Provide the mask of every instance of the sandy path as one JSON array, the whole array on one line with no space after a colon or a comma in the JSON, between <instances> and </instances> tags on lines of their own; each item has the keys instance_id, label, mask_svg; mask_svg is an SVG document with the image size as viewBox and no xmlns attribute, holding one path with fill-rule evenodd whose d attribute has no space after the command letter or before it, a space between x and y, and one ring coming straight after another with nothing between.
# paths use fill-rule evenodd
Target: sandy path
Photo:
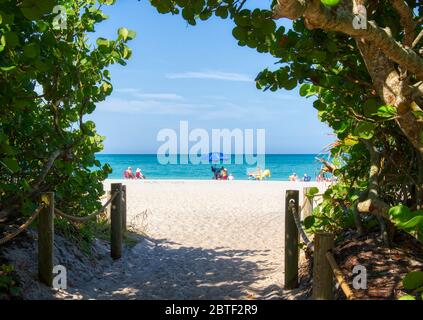
<instances>
[{"instance_id":1,"label":"sandy path","mask_svg":"<svg viewBox=\"0 0 423 320\"><path fill-rule=\"evenodd\" d=\"M147 211L146 225L149 239L145 239L131 249L126 249L123 259L108 264L101 275L74 291L83 298L106 299L207 299L278 298L282 296L283 271L284 189L303 189L303 183L236 181L227 182L215 181L125 181L128 192L128 222L138 228L140 213Z\"/></svg>"},{"instance_id":2,"label":"sandy path","mask_svg":"<svg viewBox=\"0 0 423 320\"><path fill-rule=\"evenodd\" d=\"M135 246L125 246L122 258L116 261L111 260L109 241L98 240L93 247L91 258L83 254L80 249L67 239L57 234L55 240L55 265L64 265L67 270L67 290L52 290L37 281L37 254L36 231L31 231L26 235L27 239L3 252L4 256L14 265L21 279L25 299L236 299L266 299L299 298L301 292L282 293L283 277L284 235L284 198L286 189L299 189L301 199L304 186L319 185L314 183L265 182L243 181L117 181L127 184L128 222L134 231L146 231L148 237L136 236L139 241ZM106 181L106 189L110 189L110 183L115 181ZM319 189L324 190L324 185L320 184Z\"/></svg>"},{"instance_id":3,"label":"sandy path","mask_svg":"<svg viewBox=\"0 0 423 320\"><path fill-rule=\"evenodd\" d=\"M277 285L281 284L283 272L281 263L283 254L283 206L281 190L272 184L259 184L252 182L229 182L191 182L146 183L128 187L131 202L128 207L131 214L144 209L149 209L147 223L149 236L160 241L160 252L165 259L163 264L158 261L158 272L163 271L172 280L175 290L168 288L165 298L190 298L197 299L240 298L249 295L265 297L280 293Z\"/></svg>"}]
</instances>

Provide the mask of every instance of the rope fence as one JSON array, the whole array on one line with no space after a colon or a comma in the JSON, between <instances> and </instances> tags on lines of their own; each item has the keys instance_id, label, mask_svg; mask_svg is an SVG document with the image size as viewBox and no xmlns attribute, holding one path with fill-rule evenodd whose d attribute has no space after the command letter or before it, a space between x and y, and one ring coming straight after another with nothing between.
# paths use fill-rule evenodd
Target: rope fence
<instances>
[{"instance_id":1,"label":"rope fence","mask_svg":"<svg viewBox=\"0 0 423 320\"><path fill-rule=\"evenodd\" d=\"M311 214L313 205L313 198L308 196L308 188L304 188L304 195L303 204L299 207L299 190L290 190L286 191L285 239L285 281L284 285L285 289L293 289L298 287L298 258L299 254L298 247L298 242L299 236L313 257L313 299L329 300L333 299L333 278L335 278L347 299L351 300L355 299L353 292L350 287L336 261L333 254L334 240L334 235L330 233L316 232L313 242L309 239L304 229L300 219L301 215L304 218ZM321 196L321 193L313 196Z\"/></svg>"},{"instance_id":2,"label":"rope fence","mask_svg":"<svg viewBox=\"0 0 423 320\"><path fill-rule=\"evenodd\" d=\"M57 215L70 221L82 223L94 218L103 213L110 207L111 243L111 257L118 260L122 254L123 235L126 230L126 187L120 183L111 183L111 193L109 198L101 208L95 212L87 216L81 217L70 215L55 207L54 192L48 192L41 195L40 206L36 209L28 220L15 231L0 239L0 245L3 245L17 236L25 230L38 218L38 272L39 280L45 284L51 287L53 278L54 244L54 216ZM104 195L101 199L105 199Z\"/></svg>"},{"instance_id":3,"label":"rope fence","mask_svg":"<svg viewBox=\"0 0 423 320\"><path fill-rule=\"evenodd\" d=\"M288 206L289 210L289 211L292 215L297 228L300 235L303 240L304 244L306 245L308 249L312 251L314 250L314 246L313 242L309 239L305 231L304 230L300 220L299 215L297 212L297 208L296 207L295 202L292 198ZM306 203L304 200L302 209L300 210L303 210Z\"/></svg>"},{"instance_id":4,"label":"rope fence","mask_svg":"<svg viewBox=\"0 0 423 320\"><path fill-rule=\"evenodd\" d=\"M354 295L346 280L333 255L334 235L330 233L316 233L313 242L309 239L301 222L301 215L304 219L312 213L313 205L313 197L307 196L309 188L305 188L303 204L299 208L299 190L287 190L285 197L285 279L284 289L293 289L298 287L299 243L300 236L307 248L313 255L313 299L333 300L333 279L335 278L348 300L354 299ZM40 206L36 209L26 222L11 233L0 239L0 245L7 243L25 230L38 218L38 269L40 281L51 287L52 285L54 253L54 215L59 216L73 222L85 222L96 217L110 207L110 220L111 230L110 237L111 257L118 260L122 255L123 234L126 230L126 187L119 183L112 183L110 197L100 209L85 217L70 215L55 207L54 192L42 193Z\"/></svg>"},{"instance_id":5,"label":"rope fence","mask_svg":"<svg viewBox=\"0 0 423 320\"><path fill-rule=\"evenodd\" d=\"M85 222L90 220L105 212L107 208L112 202L115 198L117 196L121 193L119 192L115 192L109 200L97 211L87 216L81 217L79 217L71 215L65 213L61 210L57 208L54 209L56 214L62 217L74 222Z\"/></svg>"},{"instance_id":6,"label":"rope fence","mask_svg":"<svg viewBox=\"0 0 423 320\"><path fill-rule=\"evenodd\" d=\"M44 207L44 204L41 204L33 213L27 221L19 227L18 228L17 230L11 233L0 239L0 245L3 245L11 240L17 236L29 227L32 223L38 216L40 212Z\"/></svg>"}]
</instances>

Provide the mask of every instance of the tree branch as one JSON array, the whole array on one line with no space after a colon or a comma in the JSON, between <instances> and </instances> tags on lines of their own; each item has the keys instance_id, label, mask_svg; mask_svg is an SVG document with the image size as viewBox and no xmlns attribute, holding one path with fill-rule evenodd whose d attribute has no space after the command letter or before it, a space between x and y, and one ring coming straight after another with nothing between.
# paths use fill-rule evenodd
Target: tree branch
<instances>
[{"instance_id":1,"label":"tree branch","mask_svg":"<svg viewBox=\"0 0 423 320\"><path fill-rule=\"evenodd\" d=\"M411 49L403 46L399 43L385 30L381 28L373 21L368 21L366 29L354 28L353 23L354 16L351 12L340 10L335 11L325 7L319 1L309 0L278 0L278 4L274 7L274 18L279 18L286 17L294 20L303 17L308 28L313 29L317 28L329 31L335 31L347 34L357 39L361 39L365 40L381 50L393 61L416 76L419 80L423 80L423 59L415 52Z\"/></svg>"},{"instance_id":2,"label":"tree branch","mask_svg":"<svg viewBox=\"0 0 423 320\"><path fill-rule=\"evenodd\" d=\"M403 44L409 47L413 47L412 45L415 35L415 31L416 25L413 19L413 13L412 11L404 0L391 0L392 5L400 17L400 22L404 29L404 37Z\"/></svg>"},{"instance_id":3,"label":"tree branch","mask_svg":"<svg viewBox=\"0 0 423 320\"><path fill-rule=\"evenodd\" d=\"M420 32L413 42L411 47L413 48L416 47L416 46L423 37L423 30L420 31Z\"/></svg>"},{"instance_id":4,"label":"tree branch","mask_svg":"<svg viewBox=\"0 0 423 320\"><path fill-rule=\"evenodd\" d=\"M328 172L333 173L336 169L336 167L331 163L322 158L316 157L315 159L322 163L324 165Z\"/></svg>"},{"instance_id":5,"label":"tree branch","mask_svg":"<svg viewBox=\"0 0 423 320\"><path fill-rule=\"evenodd\" d=\"M374 47L363 41L356 41L357 45L364 60L375 87L379 95L386 104L391 105L397 108L397 114L396 121L401 129L415 148L423 155L423 144L420 138L423 128L414 115L411 107L412 101L417 101L418 89L407 85L407 81L401 79L392 62L386 57L382 51Z\"/></svg>"},{"instance_id":6,"label":"tree branch","mask_svg":"<svg viewBox=\"0 0 423 320\"><path fill-rule=\"evenodd\" d=\"M383 201L379 199L379 175L381 170L380 165L380 154L375 145L373 145L369 140L359 139L364 143L368 150L370 154L369 186L367 195L368 199L360 202L357 205L357 210L361 213L368 213L390 220L388 213L390 206Z\"/></svg>"},{"instance_id":7,"label":"tree branch","mask_svg":"<svg viewBox=\"0 0 423 320\"><path fill-rule=\"evenodd\" d=\"M62 151L60 150L55 150L49 157L44 165L42 170L38 177L36 179L32 184L31 186L33 190L32 193L36 192L36 191L42 183L53 165L55 160L59 157Z\"/></svg>"}]
</instances>

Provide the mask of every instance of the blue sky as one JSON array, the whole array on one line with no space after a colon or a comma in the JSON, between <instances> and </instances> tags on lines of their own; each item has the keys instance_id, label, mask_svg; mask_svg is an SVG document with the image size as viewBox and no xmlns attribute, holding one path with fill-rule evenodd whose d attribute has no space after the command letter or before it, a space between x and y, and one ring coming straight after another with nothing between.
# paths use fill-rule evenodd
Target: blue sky
<instances>
[{"instance_id":1,"label":"blue sky","mask_svg":"<svg viewBox=\"0 0 423 320\"><path fill-rule=\"evenodd\" d=\"M137 38L129 43L134 53L126 68L116 64L111 69L114 91L107 101L100 104L90 118L96 121L98 132L106 137L104 153L156 153L160 143L156 139L157 133L164 128L179 129L179 121L188 120L190 129L203 128L207 130L223 128L258 129L264 128L266 132L266 153L318 153L333 140L330 129L318 121L317 112L312 106L312 100L299 97L298 88L291 91L265 92L257 90L253 80L260 71L267 67L274 68L275 59L266 54L261 54L247 47L239 47L231 33L233 26L232 21L215 18L205 22L200 21L197 26L190 26L179 16L161 15L145 0L139 2L135 0L120 0L113 6L105 9L110 19L98 25L96 35L115 39L117 29L123 26L137 31ZM250 4L256 3L266 7L270 1L254 0ZM289 21L281 21L285 26L289 27Z\"/></svg>"}]
</instances>

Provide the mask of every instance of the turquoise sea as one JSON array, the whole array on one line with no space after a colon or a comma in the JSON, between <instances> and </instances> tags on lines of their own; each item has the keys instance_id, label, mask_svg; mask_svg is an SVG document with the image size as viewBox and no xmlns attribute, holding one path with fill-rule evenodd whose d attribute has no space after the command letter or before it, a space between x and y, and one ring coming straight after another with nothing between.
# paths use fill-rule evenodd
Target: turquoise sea
<instances>
[{"instance_id":1,"label":"turquoise sea","mask_svg":"<svg viewBox=\"0 0 423 320\"><path fill-rule=\"evenodd\" d=\"M206 180L212 178L211 165L214 163L220 166L219 162L215 162L208 164L168 164L164 165L159 162L156 154L97 154L97 159L103 164L107 163L112 167L113 173L108 178L115 179L119 179L123 178L123 172L128 167L132 167L133 172L135 173L136 168L140 168L144 175L149 179L183 179ZM273 180L286 181L290 175L294 172L301 178L306 172L314 181L322 165L315 159L316 154L271 154L265 156L265 167L271 171L271 177L267 180ZM244 164L235 164L235 156L229 157L220 163L228 169L229 173L233 174L236 180L248 180L247 172L255 169L257 167ZM230 161L232 164L222 164ZM179 157L175 160L179 160L180 156Z\"/></svg>"}]
</instances>

